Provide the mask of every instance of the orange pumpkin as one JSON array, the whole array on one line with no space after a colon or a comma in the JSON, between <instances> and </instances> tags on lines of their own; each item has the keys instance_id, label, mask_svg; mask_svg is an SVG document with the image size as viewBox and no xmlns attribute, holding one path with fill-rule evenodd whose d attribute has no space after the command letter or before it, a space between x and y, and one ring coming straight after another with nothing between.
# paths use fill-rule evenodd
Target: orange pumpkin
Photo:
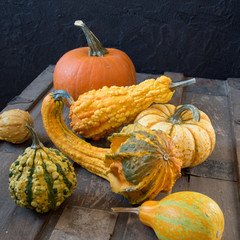
<instances>
[{"instance_id":1,"label":"orange pumpkin","mask_svg":"<svg viewBox=\"0 0 240 240\"><path fill-rule=\"evenodd\" d=\"M136 84L136 73L135 68L130 58L122 51L112 48L104 48L96 37L82 21L76 21L74 25L81 27L86 37L88 43L88 47L82 47L69 51L60 58L56 65L53 76L53 81L55 90L66 90L76 101L79 95L90 90L102 88L104 85L109 87L113 85L120 86L128 86Z\"/></svg>"},{"instance_id":2,"label":"orange pumpkin","mask_svg":"<svg viewBox=\"0 0 240 240\"><path fill-rule=\"evenodd\" d=\"M212 152L214 148L215 144L215 132L210 120L208 116L203 112L198 110L195 106L188 104L181 106L176 107L176 106L169 104L154 104L149 108L143 111L136 117L135 121L146 127L148 127L153 130L161 130L167 133L171 136L174 141L183 161L182 168L188 167L192 167L198 165L207 159L207 158Z\"/></svg>"}]
</instances>

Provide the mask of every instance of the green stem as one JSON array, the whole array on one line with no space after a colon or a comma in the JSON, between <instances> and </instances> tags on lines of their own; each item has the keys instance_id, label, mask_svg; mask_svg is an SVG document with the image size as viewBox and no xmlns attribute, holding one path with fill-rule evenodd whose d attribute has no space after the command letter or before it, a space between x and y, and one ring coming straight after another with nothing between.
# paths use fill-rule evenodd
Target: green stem
<instances>
[{"instance_id":1,"label":"green stem","mask_svg":"<svg viewBox=\"0 0 240 240\"><path fill-rule=\"evenodd\" d=\"M194 84L195 82L196 84L196 80L197 79L193 78L188 80L172 83L170 84L169 88L172 92L173 91L178 88L181 87L183 87Z\"/></svg>"},{"instance_id":2,"label":"green stem","mask_svg":"<svg viewBox=\"0 0 240 240\"><path fill-rule=\"evenodd\" d=\"M99 57L103 56L108 53L107 49L103 47L99 40L97 38L86 25L86 24L81 21L82 20L79 20L75 21L74 25L80 27L83 31L85 35L86 39L88 43L89 49L89 56L99 56Z\"/></svg>"},{"instance_id":3,"label":"green stem","mask_svg":"<svg viewBox=\"0 0 240 240\"><path fill-rule=\"evenodd\" d=\"M33 128L28 125L26 125L26 126L30 132L32 136L32 143L31 148L36 150L44 147L44 146L40 141L36 133Z\"/></svg>"},{"instance_id":4,"label":"green stem","mask_svg":"<svg viewBox=\"0 0 240 240\"><path fill-rule=\"evenodd\" d=\"M52 95L54 99L54 101L62 100L62 98L65 98L68 102L70 105L71 106L73 104L74 100L71 96L70 94L63 90L59 90L55 91Z\"/></svg>"},{"instance_id":5,"label":"green stem","mask_svg":"<svg viewBox=\"0 0 240 240\"><path fill-rule=\"evenodd\" d=\"M200 113L198 109L198 108L193 105L189 104L186 104L177 109L175 113L169 118L171 119L169 119L172 124L180 124L182 121L182 113L188 110L192 112L193 116L193 120L197 122L200 121Z\"/></svg>"}]
</instances>

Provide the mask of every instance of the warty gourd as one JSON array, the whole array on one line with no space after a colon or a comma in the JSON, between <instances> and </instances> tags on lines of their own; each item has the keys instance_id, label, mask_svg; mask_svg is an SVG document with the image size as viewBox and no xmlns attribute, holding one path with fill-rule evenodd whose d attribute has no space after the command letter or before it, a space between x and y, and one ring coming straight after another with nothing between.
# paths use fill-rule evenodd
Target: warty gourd
<instances>
[{"instance_id":1,"label":"warty gourd","mask_svg":"<svg viewBox=\"0 0 240 240\"><path fill-rule=\"evenodd\" d=\"M181 87L195 83L195 79L192 79L180 82L172 83L171 79L165 76L162 76L156 79L148 79L137 85L133 85L129 87L119 87L115 86L109 87L104 87L98 90L93 90L80 95L76 101L70 101L70 112L71 126L74 132L87 138L91 138L97 140L104 137L113 132L118 130L123 124L128 124L142 111L148 108L153 103L167 103L172 97L177 87Z\"/></svg>"},{"instance_id":2,"label":"warty gourd","mask_svg":"<svg viewBox=\"0 0 240 240\"><path fill-rule=\"evenodd\" d=\"M27 126L32 135L33 141L31 147L26 148L23 154L21 154L15 162L14 161L10 167L9 174L9 189L12 197L18 206L33 209L40 213L48 212L50 210L56 210L65 200L71 196L73 191L76 187L77 181L74 169L65 155L56 149L44 147L34 130L31 127Z\"/></svg>"}]
</instances>

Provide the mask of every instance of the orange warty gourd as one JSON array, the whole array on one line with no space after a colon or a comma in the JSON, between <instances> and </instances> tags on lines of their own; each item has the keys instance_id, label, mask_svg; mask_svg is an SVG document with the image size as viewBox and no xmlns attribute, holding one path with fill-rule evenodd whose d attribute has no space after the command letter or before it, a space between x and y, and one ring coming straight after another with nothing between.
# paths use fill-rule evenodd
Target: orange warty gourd
<instances>
[{"instance_id":1,"label":"orange warty gourd","mask_svg":"<svg viewBox=\"0 0 240 240\"><path fill-rule=\"evenodd\" d=\"M215 132L210 120L208 116L203 112L197 109L195 106L188 104L177 107L171 104L154 104L149 108L143 111L136 117L135 122L137 122L144 126L149 128L153 130L160 130L165 132L171 136L175 143L180 153L181 158L183 162L182 168L188 167L192 167L200 164L207 159L212 152L214 148L215 144Z\"/></svg>"},{"instance_id":2,"label":"orange warty gourd","mask_svg":"<svg viewBox=\"0 0 240 240\"><path fill-rule=\"evenodd\" d=\"M115 212L130 212L138 214L140 221L144 224L152 228L160 240L221 240L224 229L224 216L219 206L214 200L203 194L189 191L184 191L171 194L159 201L147 201L137 208L111 208Z\"/></svg>"},{"instance_id":3,"label":"orange warty gourd","mask_svg":"<svg viewBox=\"0 0 240 240\"><path fill-rule=\"evenodd\" d=\"M160 191L168 193L172 188L175 182L181 175L181 167L182 163L180 159L174 143L167 134L157 131L153 131L138 124L131 124L123 128L120 133L115 133L109 137L111 144L111 148L105 148L95 147L88 143L71 132L64 123L62 115L65 99L71 99L70 95L63 91L57 91L47 95L44 99L42 106L42 118L45 130L52 141L59 149L74 161L89 171L109 181L113 192L121 194L128 199L131 204L137 204L149 199L153 199Z\"/></svg>"},{"instance_id":4,"label":"orange warty gourd","mask_svg":"<svg viewBox=\"0 0 240 240\"><path fill-rule=\"evenodd\" d=\"M77 101L78 96L83 93L93 89L98 89L104 86L108 86L109 87L113 85L120 86L128 86L136 84L136 73L135 68L131 60L125 52L112 48L104 48L100 42L82 21L78 20L74 24L82 29L88 42L88 47L81 47L68 52L61 57L57 63L54 71L53 80L55 90L65 90Z\"/></svg>"},{"instance_id":5,"label":"orange warty gourd","mask_svg":"<svg viewBox=\"0 0 240 240\"><path fill-rule=\"evenodd\" d=\"M169 77L162 76L155 79L148 79L137 85L133 85L129 87L121 87L113 86L109 88L108 87L104 87L98 90L93 90L80 95L77 101L73 102L70 108L70 112L71 126L74 132L87 138L91 138L97 140L104 137L113 132L118 130L123 124L127 124L134 120L137 115L142 111L148 108L153 103L167 103L172 97L177 87L182 87L190 84L195 83L195 79L186 80L181 82L173 83Z\"/></svg>"}]
</instances>

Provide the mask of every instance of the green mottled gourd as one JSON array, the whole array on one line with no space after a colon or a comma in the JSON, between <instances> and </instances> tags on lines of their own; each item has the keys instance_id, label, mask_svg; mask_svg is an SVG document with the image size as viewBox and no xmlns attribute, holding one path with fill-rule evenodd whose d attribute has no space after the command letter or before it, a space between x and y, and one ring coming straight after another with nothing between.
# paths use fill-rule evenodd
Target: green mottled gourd
<instances>
[{"instance_id":1,"label":"green mottled gourd","mask_svg":"<svg viewBox=\"0 0 240 240\"><path fill-rule=\"evenodd\" d=\"M48 212L50 210L56 210L65 200L71 196L73 191L76 187L77 181L74 169L66 156L61 152L56 149L44 147L34 130L31 127L27 126L32 135L33 141L31 147L26 148L23 154L19 156L17 160L11 164L9 175L9 189L12 197L18 206L33 209L40 213Z\"/></svg>"}]
</instances>

